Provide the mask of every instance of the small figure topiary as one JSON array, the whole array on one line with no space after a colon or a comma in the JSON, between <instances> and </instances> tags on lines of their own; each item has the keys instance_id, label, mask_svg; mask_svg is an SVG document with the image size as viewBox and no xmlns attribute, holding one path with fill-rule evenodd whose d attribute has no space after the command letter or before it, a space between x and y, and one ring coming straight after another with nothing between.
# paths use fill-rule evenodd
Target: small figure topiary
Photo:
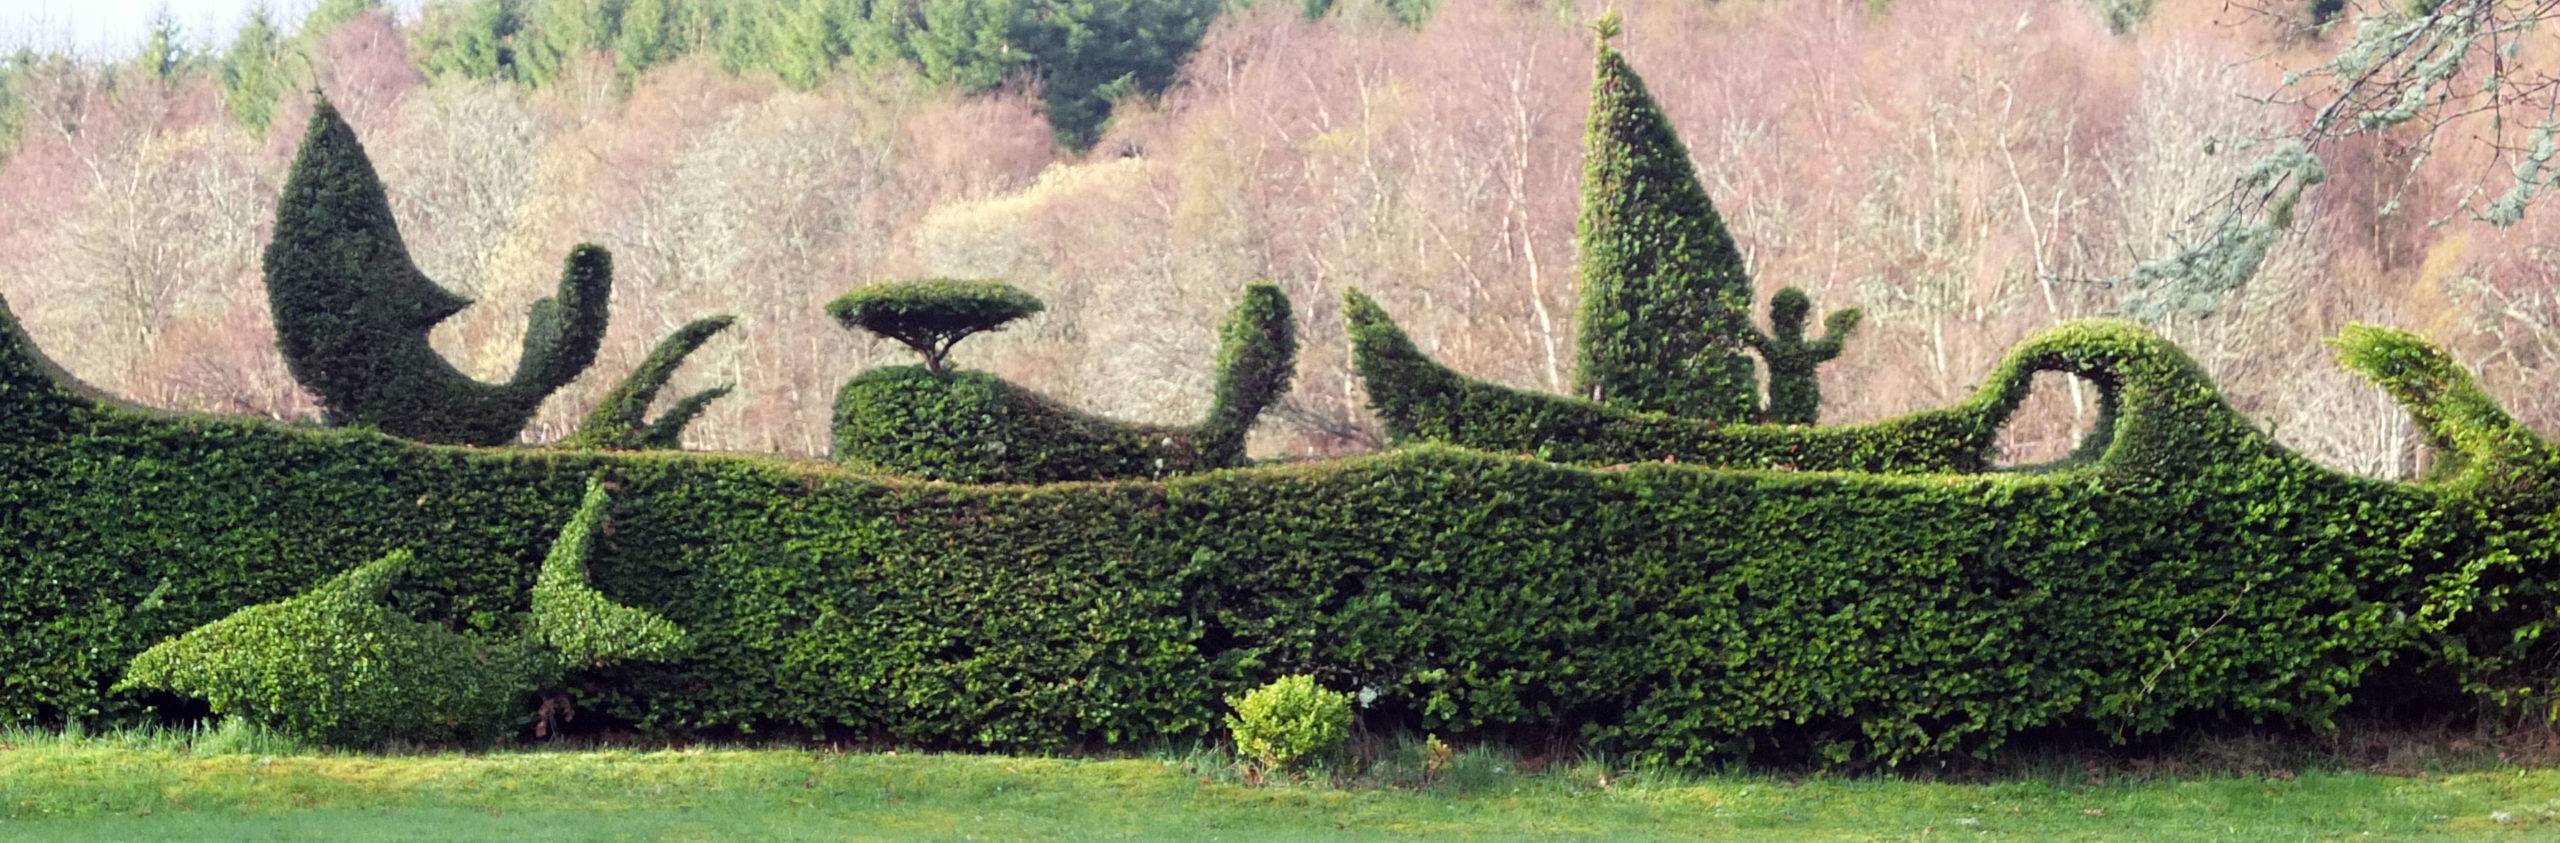
<instances>
[{"instance_id":1,"label":"small figure topiary","mask_svg":"<svg viewBox=\"0 0 2560 843\"><path fill-rule=\"evenodd\" d=\"M1854 307L1835 311L1826 316L1824 338L1808 342L1805 338L1805 324L1811 309L1809 298L1800 288L1786 287L1774 295L1770 307L1771 333L1752 331L1748 342L1758 351L1767 368L1769 397L1764 420L1774 423L1811 425L1817 422L1821 399L1817 374L1818 366L1839 356L1847 339L1862 320L1862 311Z\"/></svg>"},{"instance_id":2,"label":"small figure topiary","mask_svg":"<svg viewBox=\"0 0 2560 843\"><path fill-rule=\"evenodd\" d=\"M926 370L938 375L945 373L944 360L955 343L977 333L996 330L1016 320L1041 312L1045 305L1028 293L1001 281L934 278L880 283L856 289L828 304L827 312L848 327L864 330L904 343L923 356Z\"/></svg>"},{"instance_id":3,"label":"small figure topiary","mask_svg":"<svg viewBox=\"0 0 2560 843\"><path fill-rule=\"evenodd\" d=\"M1234 711L1226 721L1239 752L1256 760L1267 770L1284 770L1336 750L1348 738L1353 717L1349 695L1320 687L1310 675L1285 676L1245 694L1226 699Z\"/></svg>"}]
</instances>

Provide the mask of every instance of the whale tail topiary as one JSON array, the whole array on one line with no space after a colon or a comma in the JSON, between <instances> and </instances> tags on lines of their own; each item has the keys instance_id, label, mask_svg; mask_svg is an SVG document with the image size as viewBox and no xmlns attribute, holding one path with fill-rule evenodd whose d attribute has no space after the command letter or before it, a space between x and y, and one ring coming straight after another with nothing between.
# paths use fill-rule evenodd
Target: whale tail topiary
<instances>
[{"instance_id":1,"label":"whale tail topiary","mask_svg":"<svg viewBox=\"0 0 2560 843\"><path fill-rule=\"evenodd\" d=\"M733 316L724 315L695 320L666 337L641 364L609 393L562 445L568 447L625 450L673 449L679 446L682 430L712 402L733 389L726 385L704 390L678 400L654 422L646 419L646 410L686 358L699 347L735 322Z\"/></svg>"},{"instance_id":2,"label":"whale tail topiary","mask_svg":"<svg viewBox=\"0 0 2560 843\"><path fill-rule=\"evenodd\" d=\"M1289 300L1276 284L1261 282L1249 285L1221 330L1213 405L1193 438L1205 464L1231 467L1244 463L1246 438L1260 415L1286 392L1294 375L1297 341Z\"/></svg>"}]
</instances>

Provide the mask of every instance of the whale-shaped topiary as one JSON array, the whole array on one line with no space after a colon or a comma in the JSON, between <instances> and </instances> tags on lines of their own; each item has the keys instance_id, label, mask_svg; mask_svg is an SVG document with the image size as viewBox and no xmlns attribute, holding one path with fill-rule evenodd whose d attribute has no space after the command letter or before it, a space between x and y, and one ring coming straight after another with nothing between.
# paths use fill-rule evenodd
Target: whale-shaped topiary
<instances>
[{"instance_id":1,"label":"whale-shaped topiary","mask_svg":"<svg viewBox=\"0 0 2560 843\"><path fill-rule=\"evenodd\" d=\"M558 683L567 671L675 656L687 643L683 631L656 614L613 603L587 584L584 564L610 501L600 483L592 479L584 502L545 558L532 593L526 635L513 639L493 639L414 620L385 603L393 587L414 565L414 554L403 549L330 578L314 588L282 601L251 606L143 651L129 663L117 690L156 689L204 699L215 713L242 716L288 735L336 746L369 746L392 740L433 743L486 741L522 723L529 695Z\"/></svg>"},{"instance_id":2,"label":"whale-shaped topiary","mask_svg":"<svg viewBox=\"0 0 2560 843\"><path fill-rule=\"evenodd\" d=\"M1189 426L1128 423L1083 412L984 372L948 370L942 362L953 342L1039 310L1039 302L1018 290L998 283L935 280L868 286L839 299L829 310L847 325L901 340L925 356L927 364L869 370L849 381L838 394L833 434L835 459L854 468L964 482L1042 482L1161 476L1243 465L1245 440L1257 417L1288 388L1297 345L1287 300L1275 284L1251 284L1223 327L1212 406L1202 421Z\"/></svg>"}]
</instances>

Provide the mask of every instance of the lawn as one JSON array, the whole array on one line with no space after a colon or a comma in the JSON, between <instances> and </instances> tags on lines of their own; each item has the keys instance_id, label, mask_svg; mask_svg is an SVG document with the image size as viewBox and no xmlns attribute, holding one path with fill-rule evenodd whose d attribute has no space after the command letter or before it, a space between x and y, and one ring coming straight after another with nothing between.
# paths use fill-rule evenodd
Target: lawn
<instances>
[{"instance_id":1,"label":"lawn","mask_svg":"<svg viewBox=\"0 0 2560 843\"><path fill-rule=\"evenodd\" d=\"M2539 839L2560 835L2560 768L2499 766L2406 776L2342 771L2092 780L2081 775L2020 774L1977 784L1880 777L1785 777L1751 774L1668 777L1614 774L1594 762L1524 774L1490 754L1468 753L1422 786L1252 785L1199 756L1101 760L767 749L520 751L385 756L312 753L258 741L30 738L22 733L0 750L0 837L34 840L969 840L1178 839L1182 840L1565 839L1911 840L1986 837L2041 840L2398 840Z\"/></svg>"}]
</instances>

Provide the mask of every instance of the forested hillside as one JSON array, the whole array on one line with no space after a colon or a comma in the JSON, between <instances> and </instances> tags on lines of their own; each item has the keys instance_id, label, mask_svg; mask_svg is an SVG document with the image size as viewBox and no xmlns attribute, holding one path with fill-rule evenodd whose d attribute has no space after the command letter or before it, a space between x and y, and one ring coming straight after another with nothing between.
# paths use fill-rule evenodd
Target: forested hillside
<instances>
[{"instance_id":1,"label":"forested hillside","mask_svg":"<svg viewBox=\"0 0 2560 843\"><path fill-rule=\"evenodd\" d=\"M362 0L331 0L292 22L262 14L195 51L166 29L122 60L72 59L28 45L0 60L0 290L47 349L87 380L152 405L298 420L318 415L277 356L259 266L279 189L315 87L346 113L374 157L416 258L437 281L480 302L437 329L438 348L470 374L491 379L513 368L527 302L548 293L566 249L593 240L616 255L613 321L594 372L627 372L660 336L703 313L737 312L738 325L699 352L669 394L735 382L686 444L707 449L824 453L835 387L904 352L848 334L821 307L853 285L895 276L1002 277L1047 301L1045 315L962 349L957 358L1100 413L1169 422L1197 418L1209 400L1219 320L1247 281L1277 281L1303 319L1298 387L1264 418L1257 455L1327 454L1379 444L1345 354L1340 291L1374 295L1429 353L1474 376L1561 393L1574 384L1575 225L1598 1L836 0L433 0L412 20ZM2364 132L2322 129L2335 101L2316 68L2357 69L2359 4L2290 3L2259 13L2214 0L2039 2L2028 0L1619 1L1621 49L1676 126L1766 297L1794 284L1823 307L1863 306L1868 321L1822 374L1825 423L1866 420L1957 401L2020 336L2069 318L2120 313L2148 319L2191 350L2252 417L2329 465L2386 476L2413 470L2418 436L2389 398L2331 364L2318 340L2358 318L2426 331L2478 363L2491 391L2543 431L2560 427L2560 301L2560 211L2527 202L2552 160L2546 114L2477 109L2427 93ZM2549 29L2499 34L2476 28L2507 64L2447 69L2442 87L2509 75L2522 103L2560 61ZM2058 381L2014 434L2021 455L2057 454L2094 409ZM613 384L596 374L554 394L527 435L561 437Z\"/></svg>"}]
</instances>

